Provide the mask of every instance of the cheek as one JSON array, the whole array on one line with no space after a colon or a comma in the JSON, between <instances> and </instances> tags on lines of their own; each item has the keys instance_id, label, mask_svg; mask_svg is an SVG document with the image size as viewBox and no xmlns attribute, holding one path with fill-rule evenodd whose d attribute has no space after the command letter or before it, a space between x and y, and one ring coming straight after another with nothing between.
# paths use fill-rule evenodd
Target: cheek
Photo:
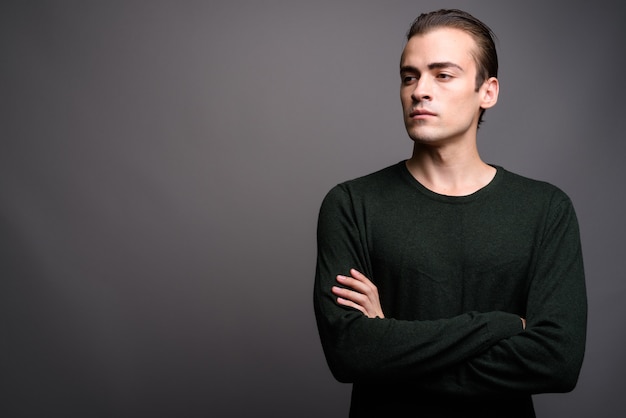
<instances>
[{"instance_id":1,"label":"cheek","mask_svg":"<svg viewBox=\"0 0 626 418\"><path fill-rule=\"evenodd\" d=\"M412 106L412 100L410 96L410 94L406 94L403 92L401 92L401 96L400 97L403 109L406 110L411 108Z\"/></svg>"},{"instance_id":2,"label":"cheek","mask_svg":"<svg viewBox=\"0 0 626 418\"><path fill-rule=\"evenodd\" d=\"M464 113L471 113L478 110L480 106L480 103L476 94L463 94L454 99L450 103L455 106Z\"/></svg>"}]
</instances>

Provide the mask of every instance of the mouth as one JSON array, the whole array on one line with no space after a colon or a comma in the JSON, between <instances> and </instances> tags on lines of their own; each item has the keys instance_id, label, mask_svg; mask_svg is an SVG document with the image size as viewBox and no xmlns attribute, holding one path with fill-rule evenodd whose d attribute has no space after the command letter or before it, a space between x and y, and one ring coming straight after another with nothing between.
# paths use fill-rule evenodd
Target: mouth
<instances>
[{"instance_id":1,"label":"mouth","mask_svg":"<svg viewBox=\"0 0 626 418\"><path fill-rule=\"evenodd\" d=\"M424 118L434 116L436 116L436 114L425 109L415 109L410 112L409 116L412 118Z\"/></svg>"}]
</instances>

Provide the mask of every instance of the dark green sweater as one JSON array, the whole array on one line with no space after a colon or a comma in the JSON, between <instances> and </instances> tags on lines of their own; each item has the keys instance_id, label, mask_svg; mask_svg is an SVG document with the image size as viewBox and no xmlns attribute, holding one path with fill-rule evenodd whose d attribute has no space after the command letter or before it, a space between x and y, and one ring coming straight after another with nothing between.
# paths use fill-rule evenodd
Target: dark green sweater
<instances>
[{"instance_id":1,"label":"dark green sweater","mask_svg":"<svg viewBox=\"0 0 626 418\"><path fill-rule=\"evenodd\" d=\"M314 296L315 311L322 344L331 372L340 382L353 382L351 417L375 416L381 418L401 413L417 417L428 416L534 417L531 393L572 391L576 383L584 353L586 325L586 295L578 225L570 199L559 189L547 183L531 180L497 167L497 174L490 184L470 196L454 197L435 194L415 180L402 162L378 172L338 185L329 192L321 207L318 226L318 254ZM351 267L361 271L377 285L386 319L370 319L358 311L337 305L331 289L338 274L348 275ZM526 318L528 327L524 331L520 317Z\"/></svg>"}]
</instances>

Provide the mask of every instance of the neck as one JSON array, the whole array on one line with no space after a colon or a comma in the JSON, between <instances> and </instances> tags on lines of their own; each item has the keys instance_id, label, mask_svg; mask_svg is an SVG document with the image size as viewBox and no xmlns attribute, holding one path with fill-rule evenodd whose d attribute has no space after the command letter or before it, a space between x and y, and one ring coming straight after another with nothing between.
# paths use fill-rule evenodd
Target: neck
<instances>
[{"instance_id":1,"label":"neck","mask_svg":"<svg viewBox=\"0 0 626 418\"><path fill-rule=\"evenodd\" d=\"M407 168L417 181L433 192L444 195L455 196L463 196L471 194L486 186L492 180L496 173L496 169L482 161L475 145L462 147L456 146L430 146L415 142L412 156L406 163Z\"/></svg>"}]
</instances>

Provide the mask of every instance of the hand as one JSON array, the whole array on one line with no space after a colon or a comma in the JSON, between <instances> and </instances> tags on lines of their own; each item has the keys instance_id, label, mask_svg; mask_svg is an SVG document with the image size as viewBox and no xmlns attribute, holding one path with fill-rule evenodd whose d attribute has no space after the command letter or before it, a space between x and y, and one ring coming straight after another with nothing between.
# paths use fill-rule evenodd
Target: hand
<instances>
[{"instance_id":1,"label":"hand","mask_svg":"<svg viewBox=\"0 0 626 418\"><path fill-rule=\"evenodd\" d=\"M524 318L520 318L522 322L523 328L525 331L526 327L526 319Z\"/></svg>"},{"instance_id":2,"label":"hand","mask_svg":"<svg viewBox=\"0 0 626 418\"><path fill-rule=\"evenodd\" d=\"M333 286L332 291L337 297L337 303L343 306L351 307L360 311L369 318L384 318L377 287L364 275L355 269L350 269L350 276L337 275L336 281L344 287Z\"/></svg>"}]
</instances>

